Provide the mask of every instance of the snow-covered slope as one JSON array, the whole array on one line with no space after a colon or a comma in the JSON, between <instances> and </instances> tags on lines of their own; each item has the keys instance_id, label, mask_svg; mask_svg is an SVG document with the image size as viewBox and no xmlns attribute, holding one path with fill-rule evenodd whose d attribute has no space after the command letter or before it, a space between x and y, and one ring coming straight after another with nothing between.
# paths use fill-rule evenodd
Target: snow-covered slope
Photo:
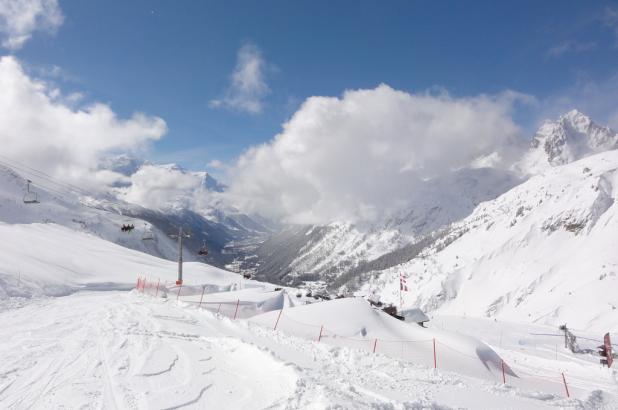
<instances>
[{"instance_id":1,"label":"snow-covered slope","mask_svg":"<svg viewBox=\"0 0 618 410\"><path fill-rule=\"evenodd\" d=\"M536 133L531 143L530 149L516 166L522 172L526 174L534 174L545 171L554 166L563 165L593 154L618 148L618 133L607 127L602 127L594 122L587 116L575 109L565 114L555 121L546 120Z\"/></svg>"},{"instance_id":2,"label":"snow-covered slope","mask_svg":"<svg viewBox=\"0 0 618 410\"><path fill-rule=\"evenodd\" d=\"M56 224L6 224L0 222L0 238L2 242L0 249L0 300L7 302L12 297L21 297L65 295L81 289L103 290L114 289L130 289L134 287L138 275L149 276L173 283L177 275L177 267L176 263L123 247L88 233L76 231ZM214 284L229 284L237 281L239 275L200 263L184 263L184 277L189 280Z\"/></svg>"},{"instance_id":3,"label":"snow-covered slope","mask_svg":"<svg viewBox=\"0 0 618 410\"><path fill-rule=\"evenodd\" d=\"M32 191L37 193L39 203L25 204L23 200L26 188L26 179L11 168L0 165L0 222L16 224L37 223L52 223L62 225L81 232L87 232L126 247L169 259L175 259L177 255L177 248L174 242L164 233L150 223L137 217L123 215L122 209L118 209L118 202L112 202L109 211L97 208L98 202L79 194L64 187L56 186L48 180L44 182L48 189L39 184L32 185ZM122 232L120 228L128 223L136 226L132 233ZM152 235L155 239L148 241L142 241L143 235Z\"/></svg>"},{"instance_id":4,"label":"snow-covered slope","mask_svg":"<svg viewBox=\"0 0 618 410\"><path fill-rule=\"evenodd\" d=\"M382 272L374 282L365 285L364 292L379 289L384 299L398 301L399 272L407 273L410 292L404 292L405 304L418 306L433 312L489 317L551 324L568 323L576 328L609 330L618 328L618 253L615 248L618 240L618 149L594 155L567 165L555 167L527 181L494 200L479 205L470 216L453 225L448 236L435 244L420 257L400 266Z\"/></svg>"}]
</instances>

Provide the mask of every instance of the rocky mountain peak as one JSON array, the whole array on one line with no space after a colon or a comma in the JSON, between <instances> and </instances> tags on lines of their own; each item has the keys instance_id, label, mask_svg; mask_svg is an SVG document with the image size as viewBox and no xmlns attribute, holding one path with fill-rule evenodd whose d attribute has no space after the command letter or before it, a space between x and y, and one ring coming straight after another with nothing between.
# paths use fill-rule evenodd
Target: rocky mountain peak
<instances>
[{"instance_id":1,"label":"rocky mountain peak","mask_svg":"<svg viewBox=\"0 0 618 410\"><path fill-rule=\"evenodd\" d=\"M523 172L530 174L538 173L552 167L566 164L593 154L618 148L618 134L612 129L598 125L587 116L574 108L556 120L548 120L543 123L535 134L531 143L530 148L518 166Z\"/></svg>"}]
</instances>

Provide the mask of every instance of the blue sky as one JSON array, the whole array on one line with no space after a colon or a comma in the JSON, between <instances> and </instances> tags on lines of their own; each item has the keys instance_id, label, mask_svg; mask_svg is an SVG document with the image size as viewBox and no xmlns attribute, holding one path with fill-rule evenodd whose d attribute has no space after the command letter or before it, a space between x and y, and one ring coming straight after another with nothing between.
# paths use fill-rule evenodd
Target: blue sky
<instances>
[{"instance_id":1,"label":"blue sky","mask_svg":"<svg viewBox=\"0 0 618 410\"><path fill-rule=\"evenodd\" d=\"M195 169L214 159L230 162L248 147L271 139L308 96L340 96L345 89L373 88L382 83L413 94L441 86L455 97L494 94L510 89L536 97L540 101L558 101L577 98L582 92L576 84L591 84L600 89L618 73L618 20L612 11L618 10L618 3L599 1L519 1L515 2L343 1L160 1L59 1L64 20L54 35L38 34L14 53L35 75L50 77L64 92L77 91L84 93L86 100L107 102L121 117L140 111L165 119L169 130L166 136L154 144L153 158L163 161L174 161ZM259 96L260 112L250 112L230 106L213 107L212 101L224 99L230 88L230 78L236 66L239 50L248 44L261 56L261 80L268 90ZM524 108L516 115L523 128L531 131L539 118ZM616 99L604 103L588 102L593 115L608 116Z\"/></svg>"}]
</instances>

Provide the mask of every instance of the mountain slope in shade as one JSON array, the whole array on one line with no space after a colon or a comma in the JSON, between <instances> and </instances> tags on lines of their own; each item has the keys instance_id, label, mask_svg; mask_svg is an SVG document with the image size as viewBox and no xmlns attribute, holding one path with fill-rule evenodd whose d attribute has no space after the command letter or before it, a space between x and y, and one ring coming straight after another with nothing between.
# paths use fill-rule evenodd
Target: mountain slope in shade
<instances>
[{"instance_id":1,"label":"mountain slope in shade","mask_svg":"<svg viewBox=\"0 0 618 410\"><path fill-rule=\"evenodd\" d=\"M536 133L531 143L530 149L516 166L522 172L526 174L535 174L543 172L552 167L566 164L593 154L618 148L618 133L609 128L598 125L585 115L576 110L572 110L555 121L545 121Z\"/></svg>"},{"instance_id":2,"label":"mountain slope in shade","mask_svg":"<svg viewBox=\"0 0 618 410\"><path fill-rule=\"evenodd\" d=\"M365 284L362 293L378 292L384 300L399 303L399 273L407 273L410 291L403 294L406 306L418 306L433 313L491 317L556 325L565 322L577 328L593 328L607 331L618 327L618 210L618 149L591 156L567 165L554 167L542 175L534 177L497 198L478 206L470 216L453 225L448 236L434 244L418 258L375 275L373 282Z\"/></svg>"}]
</instances>

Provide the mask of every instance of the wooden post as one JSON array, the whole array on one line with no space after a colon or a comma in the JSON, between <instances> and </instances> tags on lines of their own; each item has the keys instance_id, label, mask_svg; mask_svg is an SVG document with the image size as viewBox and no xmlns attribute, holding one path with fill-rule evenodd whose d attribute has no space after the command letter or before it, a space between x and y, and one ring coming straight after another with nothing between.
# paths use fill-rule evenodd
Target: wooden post
<instances>
[{"instance_id":1,"label":"wooden post","mask_svg":"<svg viewBox=\"0 0 618 410\"><path fill-rule=\"evenodd\" d=\"M377 343L378 339L377 338L374 340L373 349L373 353L377 352L376 351Z\"/></svg>"},{"instance_id":2,"label":"wooden post","mask_svg":"<svg viewBox=\"0 0 618 410\"><path fill-rule=\"evenodd\" d=\"M434 337L433 339L433 353L434 369L438 368L437 367L436 349L436 341Z\"/></svg>"},{"instance_id":3,"label":"wooden post","mask_svg":"<svg viewBox=\"0 0 618 410\"><path fill-rule=\"evenodd\" d=\"M570 398L570 396L568 388L565 377L564 373L562 373L563 382L564 384L567 397L568 398Z\"/></svg>"},{"instance_id":4,"label":"wooden post","mask_svg":"<svg viewBox=\"0 0 618 410\"><path fill-rule=\"evenodd\" d=\"M239 299L237 299L237 302L235 311L233 320L235 320L236 319L239 305Z\"/></svg>"},{"instance_id":5,"label":"wooden post","mask_svg":"<svg viewBox=\"0 0 618 410\"><path fill-rule=\"evenodd\" d=\"M505 373L505 365L503 360L501 360L502 374L503 384L506 384Z\"/></svg>"},{"instance_id":6,"label":"wooden post","mask_svg":"<svg viewBox=\"0 0 618 410\"><path fill-rule=\"evenodd\" d=\"M322 335L323 330L323 326L322 324L320 331L319 336L317 341L320 342Z\"/></svg>"},{"instance_id":7,"label":"wooden post","mask_svg":"<svg viewBox=\"0 0 618 410\"><path fill-rule=\"evenodd\" d=\"M281 309L279 313L273 330L276 330L281 316L282 314L282 310L284 309Z\"/></svg>"},{"instance_id":8,"label":"wooden post","mask_svg":"<svg viewBox=\"0 0 618 410\"><path fill-rule=\"evenodd\" d=\"M205 286L203 286L203 288L200 300L198 307L201 308L201 306L205 290Z\"/></svg>"}]
</instances>

